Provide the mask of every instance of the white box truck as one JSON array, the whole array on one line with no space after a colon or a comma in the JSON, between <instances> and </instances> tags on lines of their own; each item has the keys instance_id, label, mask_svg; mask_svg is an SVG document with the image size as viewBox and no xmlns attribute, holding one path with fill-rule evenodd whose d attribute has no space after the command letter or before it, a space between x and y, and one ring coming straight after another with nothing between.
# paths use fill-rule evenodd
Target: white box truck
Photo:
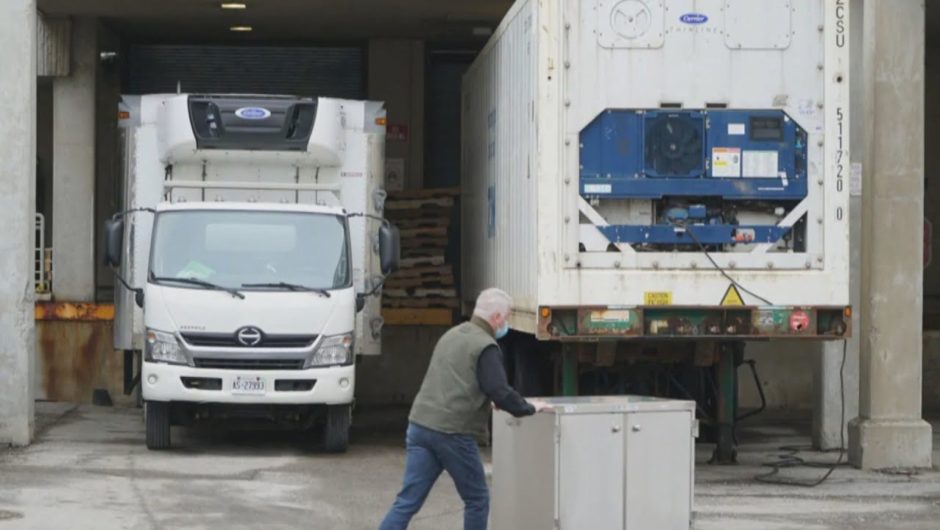
<instances>
[{"instance_id":1,"label":"white box truck","mask_svg":"<svg viewBox=\"0 0 940 530\"><path fill-rule=\"evenodd\" d=\"M584 347L564 347L562 377L567 394L574 392L579 356L612 362L627 341L666 339L728 344L732 341L775 339L842 340L850 334L849 279L849 0L518 0L464 77L462 99L462 276L465 308L483 287L498 286L513 294L512 328L543 340ZM721 429L730 439L731 429L726 417ZM727 347L716 357L735 358ZM734 371L730 364L719 369L726 376Z\"/></svg>"},{"instance_id":2,"label":"white box truck","mask_svg":"<svg viewBox=\"0 0 940 530\"><path fill-rule=\"evenodd\" d=\"M140 385L145 411L147 447L158 450L171 446L170 427L199 418L262 418L312 425L317 419L325 419L325 447L330 451L346 450L354 397L356 356L380 354L382 322L379 295L384 275L398 267L398 231L383 219L385 111L382 103L321 98L178 94L123 97L121 120L125 141L125 210L106 224L107 259L117 270L121 285L116 291L115 348L141 354Z\"/></svg>"}]
</instances>

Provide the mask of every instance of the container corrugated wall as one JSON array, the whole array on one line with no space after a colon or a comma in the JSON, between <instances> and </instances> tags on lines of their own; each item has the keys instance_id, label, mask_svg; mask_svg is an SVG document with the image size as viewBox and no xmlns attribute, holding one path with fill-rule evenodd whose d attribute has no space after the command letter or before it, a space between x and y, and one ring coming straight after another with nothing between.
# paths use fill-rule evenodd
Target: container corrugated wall
<instances>
[{"instance_id":1,"label":"container corrugated wall","mask_svg":"<svg viewBox=\"0 0 940 530\"><path fill-rule=\"evenodd\" d=\"M462 155L463 219L462 224L463 258L462 277L465 302L471 305L474 298L482 289L492 286L500 287L513 295L516 310L530 311L536 302L537 270L537 216L536 207L537 175L534 171L535 116L536 46L533 29L536 23L536 2L518 2L464 79L462 133L464 138Z\"/></svg>"}]
</instances>

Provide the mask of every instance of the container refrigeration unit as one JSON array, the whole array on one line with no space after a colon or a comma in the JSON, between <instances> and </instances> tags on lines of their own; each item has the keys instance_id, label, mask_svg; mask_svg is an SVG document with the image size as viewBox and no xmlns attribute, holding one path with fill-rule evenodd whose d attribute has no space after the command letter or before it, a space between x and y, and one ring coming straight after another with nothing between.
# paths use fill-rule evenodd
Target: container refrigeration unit
<instances>
[{"instance_id":1,"label":"container refrigeration unit","mask_svg":"<svg viewBox=\"0 0 940 530\"><path fill-rule=\"evenodd\" d=\"M849 297L849 45L847 0L520 0L515 4L464 77L462 98L463 288L465 309L483 287L498 286L513 294L512 328L539 339L563 343L562 382L567 393L574 392L579 350L612 351L611 342L665 339L715 343L714 359L725 390L734 378L735 341L782 338L843 341L851 332ZM727 408L734 399L723 390L718 416L724 436L731 436Z\"/></svg>"}]
</instances>

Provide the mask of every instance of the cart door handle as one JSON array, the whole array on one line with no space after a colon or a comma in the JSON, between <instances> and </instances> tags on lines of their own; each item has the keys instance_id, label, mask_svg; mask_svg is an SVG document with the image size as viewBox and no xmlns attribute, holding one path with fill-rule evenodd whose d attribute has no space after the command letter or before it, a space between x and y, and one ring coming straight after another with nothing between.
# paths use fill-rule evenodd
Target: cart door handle
<instances>
[{"instance_id":1,"label":"cart door handle","mask_svg":"<svg viewBox=\"0 0 940 530\"><path fill-rule=\"evenodd\" d=\"M640 432L641 430L641 426L637 424L638 425L633 425L631 429L633 433L634 432Z\"/></svg>"},{"instance_id":2,"label":"cart door handle","mask_svg":"<svg viewBox=\"0 0 940 530\"><path fill-rule=\"evenodd\" d=\"M621 430L621 426L617 425L613 425L615 426L612 426L611 431L613 433L619 433Z\"/></svg>"}]
</instances>

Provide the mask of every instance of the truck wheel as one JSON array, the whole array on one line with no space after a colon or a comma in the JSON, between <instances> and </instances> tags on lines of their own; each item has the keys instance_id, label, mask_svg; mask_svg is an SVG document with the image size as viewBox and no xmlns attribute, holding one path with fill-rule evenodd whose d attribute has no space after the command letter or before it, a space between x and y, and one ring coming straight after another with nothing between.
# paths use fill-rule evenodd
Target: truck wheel
<instances>
[{"instance_id":1,"label":"truck wheel","mask_svg":"<svg viewBox=\"0 0 940 530\"><path fill-rule=\"evenodd\" d=\"M146 429L146 445L149 450L164 450L171 448L170 423L170 404L163 402L151 402L147 401L144 406Z\"/></svg>"},{"instance_id":2,"label":"truck wheel","mask_svg":"<svg viewBox=\"0 0 940 530\"><path fill-rule=\"evenodd\" d=\"M337 453L342 453L347 450L349 443L349 433L351 421L351 405L334 405L327 407L326 422L324 438L326 452Z\"/></svg>"}]
</instances>

